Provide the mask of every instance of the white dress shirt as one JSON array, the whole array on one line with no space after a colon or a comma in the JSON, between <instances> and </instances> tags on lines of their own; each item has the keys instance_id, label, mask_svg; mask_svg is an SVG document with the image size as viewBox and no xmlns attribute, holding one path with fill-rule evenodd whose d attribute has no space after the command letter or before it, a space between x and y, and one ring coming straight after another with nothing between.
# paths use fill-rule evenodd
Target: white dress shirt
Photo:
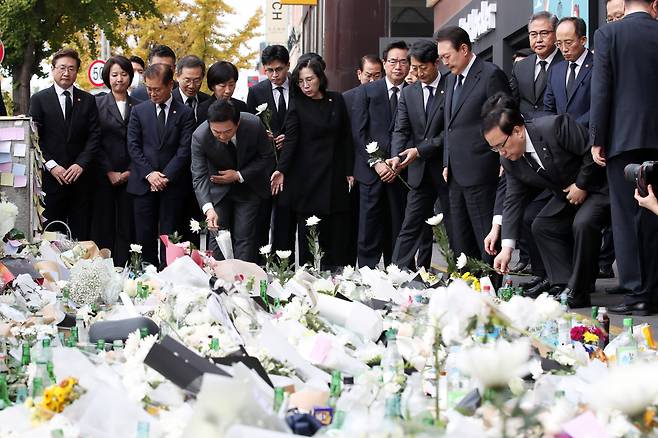
<instances>
[{"instance_id":1,"label":"white dress shirt","mask_svg":"<svg viewBox=\"0 0 658 438\"><path fill-rule=\"evenodd\" d=\"M546 67L547 71L552 62L558 51L557 47L547 58L543 60L543 61L547 61ZM538 55L536 58L534 76L535 81L537 77L538 76L541 69L540 63L543 59L540 59Z\"/></svg>"},{"instance_id":2,"label":"white dress shirt","mask_svg":"<svg viewBox=\"0 0 658 438\"><path fill-rule=\"evenodd\" d=\"M392 96L393 92L392 88L395 87L399 88L398 89L397 94L398 100L404 84L404 82L397 85L393 84L385 75L385 79L388 93L389 101Z\"/></svg>"},{"instance_id":3,"label":"white dress shirt","mask_svg":"<svg viewBox=\"0 0 658 438\"><path fill-rule=\"evenodd\" d=\"M529 154L536 162L543 169L545 169L539 157L527 131L524 127L525 133L526 143L525 152ZM516 244L516 239L502 239L502 247L506 247L514 249ZM519 159L525 159L524 157Z\"/></svg>"},{"instance_id":4,"label":"white dress shirt","mask_svg":"<svg viewBox=\"0 0 658 438\"><path fill-rule=\"evenodd\" d=\"M285 82L280 86L284 88L283 89L284 100L286 104L286 108L289 109L289 91L290 85L288 77ZM277 89L278 85L271 83L272 87L273 98L278 111L279 97L280 92Z\"/></svg>"},{"instance_id":5,"label":"white dress shirt","mask_svg":"<svg viewBox=\"0 0 658 438\"><path fill-rule=\"evenodd\" d=\"M165 106L164 110L160 107L160 104L154 104L156 109L156 118L160 116L161 111L166 111L165 112L165 127L167 122L169 112L171 108L171 106L173 99L173 95L172 93L167 101L164 102ZM153 171L146 175L145 179L148 180L148 178L151 174L155 172L156 171Z\"/></svg>"},{"instance_id":6,"label":"white dress shirt","mask_svg":"<svg viewBox=\"0 0 658 438\"><path fill-rule=\"evenodd\" d=\"M475 61L476 57L477 56L473 53L471 59L468 64L464 70L461 74L462 78L462 86L463 86L470 71ZM457 87L458 82L456 79L455 84L453 90Z\"/></svg>"},{"instance_id":7,"label":"white dress shirt","mask_svg":"<svg viewBox=\"0 0 658 438\"><path fill-rule=\"evenodd\" d=\"M126 115L126 110L127 102L125 101L117 101L115 100L117 106L120 114L125 121Z\"/></svg>"},{"instance_id":8,"label":"white dress shirt","mask_svg":"<svg viewBox=\"0 0 658 438\"><path fill-rule=\"evenodd\" d=\"M54 86L60 105L64 119L66 118L66 97L63 93L67 90L70 94L71 101L73 105L73 90L74 88L72 84L68 89L62 89L59 85L55 83ZM45 166L48 171L52 170L55 167L59 165L55 160L51 160L46 161Z\"/></svg>"},{"instance_id":9,"label":"white dress shirt","mask_svg":"<svg viewBox=\"0 0 658 438\"><path fill-rule=\"evenodd\" d=\"M199 101L198 94L192 97L187 96L179 86L179 91L182 98L184 104L189 106L188 103L189 100L194 100L195 102L194 106L192 108L194 112L196 118L197 113L197 109L199 105Z\"/></svg>"},{"instance_id":10,"label":"white dress shirt","mask_svg":"<svg viewBox=\"0 0 658 438\"><path fill-rule=\"evenodd\" d=\"M588 54L588 50L586 49L585 49L578 59L575 62L576 66L575 71L575 78L577 78L579 74L581 68L584 63L586 58ZM565 79L565 88L568 83L568 79L571 72L571 66L572 62L569 62L567 67L567 71Z\"/></svg>"},{"instance_id":11,"label":"white dress shirt","mask_svg":"<svg viewBox=\"0 0 658 438\"><path fill-rule=\"evenodd\" d=\"M436 97L437 89L439 83L441 78L441 73L439 73L433 82L429 84L422 84L423 88L423 92L424 106L426 109L429 96L429 91L428 86L431 86L433 90L432 91L434 96Z\"/></svg>"},{"instance_id":12,"label":"white dress shirt","mask_svg":"<svg viewBox=\"0 0 658 438\"><path fill-rule=\"evenodd\" d=\"M202 211L205 215L209 209L213 208L213 206L212 202L206 202L202 207ZM244 179L239 171L237 171L238 177L238 182L240 183L244 183ZM236 151L238 146L237 141L237 137L233 136L231 140L231 142L235 145Z\"/></svg>"}]
</instances>

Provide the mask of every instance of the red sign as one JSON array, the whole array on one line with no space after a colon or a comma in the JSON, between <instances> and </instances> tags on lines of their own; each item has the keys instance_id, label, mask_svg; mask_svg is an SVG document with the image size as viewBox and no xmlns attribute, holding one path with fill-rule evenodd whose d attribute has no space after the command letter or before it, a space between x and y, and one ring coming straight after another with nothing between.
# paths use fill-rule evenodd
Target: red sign
<instances>
[{"instance_id":1,"label":"red sign","mask_svg":"<svg viewBox=\"0 0 658 438\"><path fill-rule=\"evenodd\" d=\"M88 71L88 78L90 83L97 87L105 86L102 77L102 71L105 64L105 60L94 60L90 65Z\"/></svg>"},{"instance_id":2,"label":"red sign","mask_svg":"<svg viewBox=\"0 0 658 438\"><path fill-rule=\"evenodd\" d=\"M4 45L1 40L0 42L0 62L1 64L4 59L5 53L5 49Z\"/></svg>"}]
</instances>

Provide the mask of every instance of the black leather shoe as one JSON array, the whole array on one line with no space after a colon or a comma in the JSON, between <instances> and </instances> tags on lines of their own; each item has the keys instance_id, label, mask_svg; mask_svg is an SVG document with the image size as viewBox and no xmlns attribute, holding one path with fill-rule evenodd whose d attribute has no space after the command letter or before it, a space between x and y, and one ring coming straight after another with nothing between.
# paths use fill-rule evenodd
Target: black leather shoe
<instances>
[{"instance_id":1,"label":"black leather shoe","mask_svg":"<svg viewBox=\"0 0 658 438\"><path fill-rule=\"evenodd\" d=\"M509 268L510 272L520 272L524 269L525 269L528 264L526 261L522 261L520 260L512 267Z\"/></svg>"},{"instance_id":2,"label":"black leather shoe","mask_svg":"<svg viewBox=\"0 0 658 438\"><path fill-rule=\"evenodd\" d=\"M536 298L543 293L550 289L550 284L547 278L543 278L538 284L533 287L528 289L524 291L524 296L532 298Z\"/></svg>"},{"instance_id":3,"label":"black leather shoe","mask_svg":"<svg viewBox=\"0 0 658 438\"><path fill-rule=\"evenodd\" d=\"M605 291L608 294L612 294L621 295L625 294L630 293L630 291L620 286L610 288L606 288Z\"/></svg>"},{"instance_id":4,"label":"black leather shoe","mask_svg":"<svg viewBox=\"0 0 658 438\"><path fill-rule=\"evenodd\" d=\"M616 277L613 269L612 266L601 266L597 277L601 279L608 279Z\"/></svg>"},{"instance_id":5,"label":"black leather shoe","mask_svg":"<svg viewBox=\"0 0 658 438\"><path fill-rule=\"evenodd\" d=\"M554 285L549 288L549 289L545 291L550 295L557 298L559 301L560 295L565 288L564 284L561 285Z\"/></svg>"},{"instance_id":6,"label":"black leather shoe","mask_svg":"<svg viewBox=\"0 0 658 438\"><path fill-rule=\"evenodd\" d=\"M530 289L536 286L540 283L546 278L538 276L532 276L528 281L522 283L518 286L526 290Z\"/></svg>"},{"instance_id":7,"label":"black leather shoe","mask_svg":"<svg viewBox=\"0 0 658 438\"><path fill-rule=\"evenodd\" d=\"M608 311L611 313L625 315L646 316L650 315L649 306L645 303L639 303L628 305L623 303L616 306L608 307Z\"/></svg>"},{"instance_id":8,"label":"black leather shoe","mask_svg":"<svg viewBox=\"0 0 658 438\"><path fill-rule=\"evenodd\" d=\"M562 293L566 293L567 297L567 303L569 308L573 309L578 308L582 308L591 307L591 303L590 299L589 294L578 293L574 291L569 288L565 288Z\"/></svg>"}]
</instances>

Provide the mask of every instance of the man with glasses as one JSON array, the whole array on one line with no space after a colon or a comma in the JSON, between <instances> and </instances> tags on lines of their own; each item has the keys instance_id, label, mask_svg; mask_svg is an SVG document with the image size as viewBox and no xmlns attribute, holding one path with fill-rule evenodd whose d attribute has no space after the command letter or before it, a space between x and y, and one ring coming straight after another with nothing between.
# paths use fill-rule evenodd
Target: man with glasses
<instances>
[{"instance_id":1,"label":"man with glasses","mask_svg":"<svg viewBox=\"0 0 658 438\"><path fill-rule=\"evenodd\" d=\"M609 204L606 181L599 176L589 153L587 130L567 115L547 116L528 121L524 119L515 102L503 93L489 97L482 110L484 135L491 149L499 153L507 177L507 189L505 194L502 233L502 249L494 261L494 269L506 275L516 241L520 236L524 209L537 193L547 189L551 194L550 199L532 223L532 232L544 263L552 287L549 293L556 295L566 294L571 308L587 307L591 304L587 288L596 278L601 229L607 220Z\"/></svg>"},{"instance_id":2,"label":"man with glasses","mask_svg":"<svg viewBox=\"0 0 658 438\"><path fill-rule=\"evenodd\" d=\"M173 91L174 98L185 104L194 111L197 127L204 121L197 118L197 110L200 104L211 97L200 90L205 73L205 64L199 57L192 55L187 55L179 60L176 67L176 74L178 82L178 86Z\"/></svg>"},{"instance_id":3,"label":"man with glasses","mask_svg":"<svg viewBox=\"0 0 658 438\"><path fill-rule=\"evenodd\" d=\"M81 62L78 53L71 49L61 49L53 56L51 69L54 85L33 95L30 101L30 115L37 126L46 172L43 172L43 189L46 194L44 216L47 224L57 220L67 223L75 240L89 240L91 210L90 201L93 188L93 176L87 172L99 147L100 135L100 128L97 109L94 97L74 86Z\"/></svg>"}]
</instances>

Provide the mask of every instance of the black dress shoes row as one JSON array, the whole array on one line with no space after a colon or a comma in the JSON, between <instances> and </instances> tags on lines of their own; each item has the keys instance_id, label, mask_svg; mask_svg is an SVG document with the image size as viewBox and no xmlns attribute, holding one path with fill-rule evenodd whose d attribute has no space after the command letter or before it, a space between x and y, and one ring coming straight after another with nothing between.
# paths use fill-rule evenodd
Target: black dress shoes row
<instances>
[{"instance_id":1,"label":"black dress shoes row","mask_svg":"<svg viewBox=\"0 0 658 438\"><path fill-rule=\"evenodd\" d=\"M650 315L650 309L649 304L645 303L627 304L623 303L616 306L609 307L608 310L611 313L625 315L646 316Z\"/></svg>"},{"instance_id":2,"label":"black dress shoes row","mask_svg":"<svg viewBox=\"0 0 658 438\"><path fill-rule=\"evenodd\" d=\"M567 297L567 303L569 308L580 308L591 307L591 302L589 293L579 293L569 288L564 288L559 294L566 293Z\"/></svg>"}]
</instances>

